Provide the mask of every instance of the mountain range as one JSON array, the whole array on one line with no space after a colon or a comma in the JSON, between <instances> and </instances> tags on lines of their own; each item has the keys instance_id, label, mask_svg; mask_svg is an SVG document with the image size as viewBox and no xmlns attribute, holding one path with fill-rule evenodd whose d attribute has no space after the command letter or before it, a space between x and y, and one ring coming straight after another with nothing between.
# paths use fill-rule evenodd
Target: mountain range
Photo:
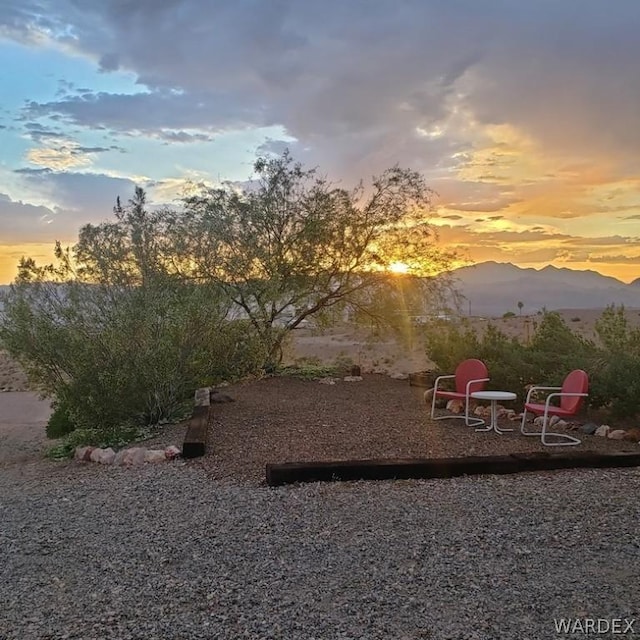
<instances>
[{"instance_id":1,"label":"mountain range","mask_svg":"<svg viewBox=\"0 0 640 640\"><path fill-rule=\"evenodd\" d=\"M457 291L465 297L461 310L464 315L485 316L500 316L509 311L519 314L531 315L544 308L548 310L567 309L602 309L611 304L622 305L630 309L640 309L640 277L629 284L590 270L576 270L548 266L538 270L531 268L521 268L512 264L489 261L451 271ZM0 285L0 292L7 290L7 286ZM522 310L518 306L518 302L522 302Z\"/></svg>"},{"instance_id":2,"label":"mountain range","mask_svg":"<svg viewBox=\"0 0 640 640\"><path fill-rule=\"evenodd\" d=\"M605 276L590 270L582 271L548 266L538 270L531 268L521 268L512 264L489 261L456 269L451 272L458 291L464 296L463 313L470 315L501 315L510 311L515 313L532 314L544 308L548 310L565 309L601 309L611 304L622 305L628 308L640 308L640 277L629 284L609 276ZM522 302L522 310L518 306L518 302Z\"/></svg>"}]
</instances>

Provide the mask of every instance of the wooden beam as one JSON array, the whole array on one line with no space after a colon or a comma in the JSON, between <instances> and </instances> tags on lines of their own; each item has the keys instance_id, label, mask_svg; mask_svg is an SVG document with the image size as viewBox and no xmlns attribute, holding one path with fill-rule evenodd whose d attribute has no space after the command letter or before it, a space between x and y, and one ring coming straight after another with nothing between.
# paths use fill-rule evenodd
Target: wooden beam
<instances>
[{"instance_id":1,"label":"wooden beam","mask_svg":"<svg viewBox=\"0 0 640 640\"><path fill-rule=\"evenodd\" d=\"M465 475L492 474L509 474L518 472L573 468L594 468L640 466L640 452L602 453L588 451L582 452L549 453L545 452L527 453L496 456L444 458L387 459L354 460L330 462L296 462L266 465L266 480L268 485L275 486L298 482L404 479L450 478Z\"/></svg>"},{"instance_id":2,"label":"wooden beam","mask_svg":"<svg viewBox=\"0 0 640 640\"><path fill-rule=\"evenodd\" d=\"M209 422L212 412L210 406L196 406L188 426L183 444L182 455L183 458L192 458L204 456L206 451L209 426Z\"/></svg>"}]
</instances>

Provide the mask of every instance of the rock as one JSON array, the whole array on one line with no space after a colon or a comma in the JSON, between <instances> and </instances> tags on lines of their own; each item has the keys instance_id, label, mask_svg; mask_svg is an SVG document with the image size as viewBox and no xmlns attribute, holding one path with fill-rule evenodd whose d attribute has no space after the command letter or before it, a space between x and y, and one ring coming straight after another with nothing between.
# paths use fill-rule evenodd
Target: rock
<instances>
[{"instance_id":1,"label":"rock","mask_svg":"<svg viewBox=\"0 0 640 640\"><path fill-rule=\"evenodd\" d=\"M326 378L321 378L317 381L321 384L334 385L336 384L336 380L330 377L324 377Z\"/></svg>"},{"instance_id":2,"label":"rock","mask_svg":"<svg viewBox=\"0 0 640 640\"><path fill-rule=\"evenodd\" d=\"M473 414L476 416L483 417L485 414L485 410L484 406L480 405L477 405L473 411Z\"/></svg>"},{"instance_id":3,"label":"rock","mask_svg":"<svg viewBox=\"0 0 640 640\"><path fill-rule=\"evenodd\" d=\"M625 440L633 442L640 442L640 428L635 427L626 431L624 439Z\"/></svg>"},{"instance_id":4,"label":"rock","mask_svg":"<svg viewBox=\"0 0 640 640\"><path fill-rule=\"evenodd\" d=\"M130 456L128 449L124 449L117 452L114 459L113 464L117 466L129 465L128 459Z\"/></svg>"},{"instance_id":5,"label":"rock","mask_svg":"<svg viewBox=\"0 0 640 640\"><path fill-rule=\"evenodd\" d=\"M130 464L133 466L140 465L145 462L146 450L143 448L132 448L128 451L130 451Z\"/></svg>"},{"instance_id":6,"label":"rock","mask_svg":"<svg viewBox=\"0 0 640 640\"><path fill-rule=\"evenodd\" d=\"M95 447L91 446L79 446L75 448L74 459L77 461L82 461L87 462L91 460L91 455Z\"/></svg>"},{"instance_id":7,"label":"rock","mask_svg":"<svg viewBox=\"0 0 640 640\"><path fill-rule=\"evenodd\" d=\"M458 399L452 399L447 402L446 409L450 412L456 414L460 413L464 410L464 405L462 401Z\"/></svg>"},{"instance_id":8,"label":"rock","mask_svg":"<svg viewBox=\"0 0 640 640\"><path fill-rule=\"evenodd\" d=\"M90 456L90 461L94 462L98 462L101 454L102 453L102 449L98 448L94 448L91 453Z\"/></svg>"},{"instance_id":9,"label":"rock","mask_svg":"<svg viewBox=\"0 0 640 640\"><path fill-rule=\"evenodd\" d=\"M235 399L228 395L216 390L212 390L210 393L210 403L223 403L234 402Z\"/></svg>"},{"instance_id":10,"label":"rock","mask_svg":"<svg viewBox=\"0 0 640 640\"><path fill-rule=\"evenodd\" d=\"M558 419L553 425L559 428L566 428L567 426L567 422L561 419Z\"/></svg>"},{"instance_id":11,"label":"rock","mask_svg":"<svg viewBox=\"0 0 640 640\"><path fill-rule=\"evenodd\" d=\"M364 377L360 376L345 376L343 379L343 381L348 382L355 382L362 381Z\"/></svg>"},{"instance_id":12,"label":"rock","mask_svg":"<svg viewBox=\"0 0 640 640\"><path fill-rule=\"evenodd\" d=\"M211 391L209 387L201 388L195 391L195 406L209 406L210 400Z\"/></svg>"},{"instance_id":13,"label":"rock","mask_svg":"<svg viewBox=\"0 0 640 640\"><path fill-rule=\"evenodd\" d=\"M101 452L98 457L97 462L101 464L113 464L115 457L115 451L111 448L104 449L100 449L96 450Z\"/></svg>"},{"instance_id":14,"label":"rock","mask_svg":"<svg viewBox=\"0 0 640 640\"><path fill-rule=\"evenodd\" d=\"M432 402L434 393L434 389L433 388L425 390L423 396L425 403L430 405Z\"/></svg>"},{"instance_id":15,"label":"rock","mask_svg":"<svg viewBox=\"0 0 640 640\"><path fill-rule=\"evenodd\" d=\"M164 450L145 450L144 461L147 463L152 463L163 462L167 460Z\"/></svg>"},{"instance_id":16,"label":"rock","mask_svg":"<svg viewBox=\"0 0 640 640\"><path fill-rule=\"evenodd\" d=\"M583 433L584 433L588 435L593 435L596 431L598 427L599 426L595 423L591 422L588 422L584 424L578 429Z\"/></svg>"},{"instance_id":17,"label":"rock","mask_svg":"<svg viewBox=\"0 0 640 640\"><path fill-rule=\"evenodd\" d=\"M554 415L549 418L548 426L553 426L557 424L560 420L560 417L556 415Z\"/></svg>"},{"instance_id":18,"label":"rock","mask_svg":"<svg viewBox=\"0 0 640 640\"><path fill-rule=\"evenodd\" d=\"M594 433L594 435L602 437L607 437L608 434L611 428L607 425L602 425L598 427Z\"/></svg>"},{"instance_id":19,"label":"rock","mask_svg":"<svg viewBox=\"0 0 640 640\"><path fill-rule=\"evenodd\" d=\"M181 451L178 447L174 445L170 445L164 450L165 458L169 460L175 459L181 456Z\"/></svg>"},{"instance_id":20,"label":"rock","mask_svg":"<svg viewBox=\"0 0 640 640\"><path fill-rule=\"evenodd\" d=\"M533 424L538 427L542 427L544 422L544 418L543 416L539 416L534 419Z\"/></svg>"},{"instance_id":21,"label":"rock","mask_svg":"<svg viewBox=\"0 0 640 640\"><path fill-rule=\"evenodd\" d=\"M134 448L125 449L118 452L115 457L114 462L115 465L130 466L144 464L146 451L144 448L138 448L134 447Z\"/></svg>"},{"instance_id":22,"label":"rock","mask_svg":"<svg viewBox=\"0 0 640 640\"><path fill-rule=\"evenodd\" d=\"M624 439L626 435L626 430L617 429L615 430L610 430L606 436L610 439L618 440L622 440Z\"/></svg>"},{"instance_id":23,"label":"rock","mask_svg":"<svg viewBox=\"0 0 640 640\"><path fill-rule=\"evenodd\" d=\"M389 373L389 377L393 379L400 380L407 380L409 376L406 373L400 372Z\"/></svg>"}]
</instances>

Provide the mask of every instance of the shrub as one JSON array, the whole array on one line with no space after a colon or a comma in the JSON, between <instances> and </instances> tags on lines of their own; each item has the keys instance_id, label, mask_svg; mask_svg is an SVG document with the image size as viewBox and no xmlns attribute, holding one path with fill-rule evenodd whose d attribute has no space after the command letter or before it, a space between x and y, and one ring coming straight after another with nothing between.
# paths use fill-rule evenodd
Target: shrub
<instances>
[{"instance_id":1,"label":"shrub","mask_svg":"<svg viewBox=\"0 0 640 640\"><path fill-rule=\"evenodd\" d=\"M179 285L115 289L111 287L87 287L74 282L63 285L24 283L13 287L5 302L5 317L0 324L0 337L10 354L20 361L36 386L57 400L61 408L54 418L50 432L62 435L72 428L97 429L103 433L123 424L145 425L172 420L197 387L255 372L263 357L253 333L245 323L225 320L226 308L210 288Z\"/></svg>"},{"instance_id":2,"label":"shrub","mask_svg":"<svg viewBox=\"0 0 640 640\"><path fill-rule=\"evenodd\" d=\"M49 439L58 439L72 432L76 427L69 414L68 409L64 403L57 403L54 407L53 413L51 415L46 426L46 434Z\"/></svg>"},{"instance_id":3,"label":"shrub","mask_svg":"<svg viewBox=\"0 0 640 640\"><path fill-rule=\"evenodd\" d=\"M545 312L529 345L523 345L515 338L510 338L490 323L481 335L477 331L453 325L429 332L426 344L428 355L436 364L440 372L451 374L459 362L467 358L480 358L487 365L491 379L488 385L490 389L508 390L517 394L520 400L524 399L526 385L533 384L559 385L570 369L581 368L591 372L600 354L593 344L571 331L558 314Z\"/></svg>"}]
</instances>

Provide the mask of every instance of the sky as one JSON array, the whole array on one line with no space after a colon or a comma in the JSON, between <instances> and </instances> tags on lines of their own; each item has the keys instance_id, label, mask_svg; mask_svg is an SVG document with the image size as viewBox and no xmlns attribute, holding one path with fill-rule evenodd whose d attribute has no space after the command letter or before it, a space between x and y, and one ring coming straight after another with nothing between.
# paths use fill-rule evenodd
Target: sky
<instances>
[{"instance_id":1,"label":"sky","mask_svg":"<svg viewBox=\"0 0 640 640\"><path fill-rule=\"evenodd\" d=\"M396 164L420 171L436 194L431 219L443 248L453 248L469 263L491 260L538 268L548 265L593 270L628 282L640 276L640 37L640 1L631 0L191 0L0 0L0 284L13 280L18 259L24 255L49 262L55 241L73 245L81 225L109 220L117 196L126 202L137 184L147 189L150 202L176 204L190 183L248 180L256 155L290 150L294 158L349 188Z\"/></svg>"}]
</instances>

